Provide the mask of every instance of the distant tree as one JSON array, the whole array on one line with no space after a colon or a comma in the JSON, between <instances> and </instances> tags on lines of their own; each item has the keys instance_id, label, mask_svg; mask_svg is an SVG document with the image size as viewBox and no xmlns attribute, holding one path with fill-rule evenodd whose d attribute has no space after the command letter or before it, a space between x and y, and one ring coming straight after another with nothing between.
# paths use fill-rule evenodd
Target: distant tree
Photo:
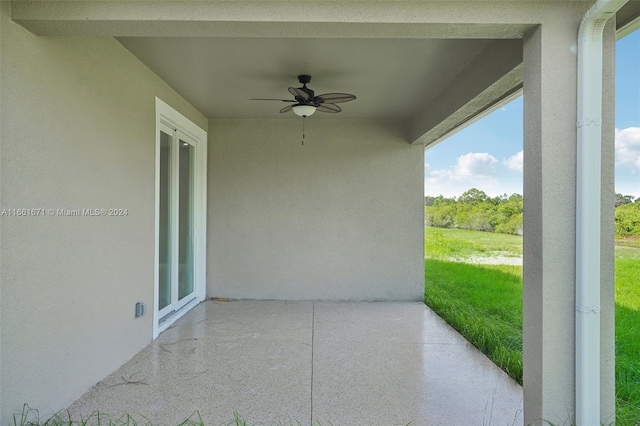
<instances>
[{"instance_id":1,"label":"distant tree","mask_svg":"<svg viewBox=\"0 0 640 426\"><path fill-rule=\"evenodd\" d=\"M494 205L498 205L508 201L508 197L506 193L489 199Z\"/></svg>"},{"instance_id":2,"label":"distant tree","mask_svg":"<svg viewBox=\"0 0 640 426\"><path fill-rule=\"evenodd\" d=\"M631 236L636 236L640 237L640 203L636 202L637 203L628 203L621 205L615 209L615 230L616 238L621 238Z\"/></svg>"},{"instance_id":3,"label":"distant tree","mask_svg":"<svg viewBox=\"0 0 640 426\"><path fill-rule=\"evenodd\" d=\"M458 202L466 204L476 204L488 201L489 199L486 193L480 190L475 188L471 188L463 193L458 199Z\"/></svg>"},{"instance_id":4,"label":"distant tree","mask_svg":"<svg viewBox=\"0 0 640 426\"><path fill-rule=\"evenodd\" d=\"M424 199L424 205L427 206L433 206L434 202L436 198L437 197L429 196L425 196Z\"/></svg>"},{"instance_id":5,"label":"distant tree","mask_svg":"<svg viewBox=\"0 0 640 426\"><path fill-rule=\"evenodd\" d=\"M498 211L504 216L506 220L509 220L511 216L523 212L523 198L518 194L513 194L507 201L498 206Z\"/></svg>"},{"instance_id":6,"label":"distant tree","mask_svg":"<svg viewBox=\"0 0 640 426\"><path fill-rule=\"evenodd\" d=\"M523 213L519 212L511 216L506 222L502 222L497 225L494 232L509 234L518 235L522 235L523 225Z\"/></svg>"},{"instance_id":7,"label":"distant tree","mask_svg":"<svg viewBox=\"0 0 640 426\"><path fill-rule=\"evenodd\" d=\"M457 205L455 203L447 203L435 204L434 206L425 208L425 224L436 227L449 228L456 226L456 221Z\"/></svg>"},{"instance_id":8,"label":"distant tree","mask_svg":"<svg viewBox=\"0 0 640 426\"><path fill-rule=\"evenodd\" d=\"M476 204L472 206L467 219L468 224L467 229L489 232L493 232L500 221L500 217L497 212L497 208L489 198L487 201Z\"/></svg>"},{"instance_id":9,"label":"distant tree","mask_svg":"<svg viewBox=\"0 0 640 426\"><path fill-rule=\"evenodd\" d=\"M442 205L447 205L454 204L456 203L456 199L455 197L447 198L442 195L437 196L439 197L435 197L433 205L435 206Z\"/></svg>"},{"instance_id":10,"label":"distant tree","mask_svg":"<svg viewBox=\"0 0 640 426\"><path fill-rule=\"evenodd\" d=\"M635 198L634 196L628 195L623 195L619 193L615 193L615 207L617 207L621 205L633 203Z\"/></svg>"}]
</instances>

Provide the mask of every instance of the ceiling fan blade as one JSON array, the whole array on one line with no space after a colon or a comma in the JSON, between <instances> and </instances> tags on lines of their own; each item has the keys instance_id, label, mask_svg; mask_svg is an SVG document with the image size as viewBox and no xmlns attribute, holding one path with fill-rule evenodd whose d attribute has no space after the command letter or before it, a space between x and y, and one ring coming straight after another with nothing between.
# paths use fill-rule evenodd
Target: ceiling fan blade
<instances>
[{"instance_id":1,"label":"ceiling fan blade","mask_svg":"<svg viewBox=\"0 0 640 426\"><path fill-rule=\"evenodd\" d=\"M283 108L278 112L282 113L285 113L292 110L294 106L295 105L290 105L288 106L287 106Z\"/></svg>"},{"instance_id":2,"label":"ceiling fan blade","mask_svg":"<svg viewBox=\"0 0 640 426\"><path fill-rule=\"evenodd\" d=\"M338 113L343 110L337 105L336 105L329 103L323 103L316 108L317 111L331 113Z\"/></svg>"},{"instance_id":3,"label":"ceiling fan blade","mask_svg":"<svg viewBox=\"0 0 640 426\"><path fill-rule=\"evenodd\" d=\"M257 98L253 98L248 100L254 100L271 101L275 101L288 102L293 103L297 102L295 100L291 100L275 99L269 99Z\"/></svg>"},{"instance_id":4,"label":"ceiling fan blade","mask_svg":"<svg viewBox=\"0 0 640 426\"><path fill-rule=\"evenodd\" d=\"M323 99L325 103L333 104L346 102L351 101L356 99L355 95L343 93L329 93L316 96Z\"/></svg>"},{"instance_id":5,"label":"ceiling fan blade","mask_svg":"<svg viewBox=\"0 0 640 426\"><path fill-rule=\"evenodd\" d=\"M292 95L296 97L300 97L304 99L309 100L309 94L299 88L289 87L288 90Z\"/></svg>"}]
</instances>

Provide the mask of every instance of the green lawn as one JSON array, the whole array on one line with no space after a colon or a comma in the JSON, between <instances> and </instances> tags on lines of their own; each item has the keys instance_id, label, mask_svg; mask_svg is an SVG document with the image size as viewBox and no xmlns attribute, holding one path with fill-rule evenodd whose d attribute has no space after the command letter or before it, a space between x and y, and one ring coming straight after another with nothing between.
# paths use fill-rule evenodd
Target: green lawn
<instances>
[{"instance_id":1,"label":"green lawn","mask_svg":"<svg viewBox=\"0 0 640 426\"><path fill-rule=\"evenodd\" d=\"M520 276L521 266L496 266L474 265L431 259L425 259L425 302L436 312L518 382L522 384L522 282Z\"/></svg>"},{"instance_id":2,"label":"green lawn","mask_svg":"<svg viewBox=\"0 0 640 426\"><path fill-rule=\"evenodd\" d=\"M522 238L518 236L476 231L467 231L452 229L425 227L425 256L431 258L446 260L463 260L467 258L481 256L491 256L520 257L522 254Z\"/></svg>"},{"instance_id":3,"label":"green lawn","mask_svg":"<svg viewBox=\"0 0 640 426\"><path fill-rule=\"evenodd\" d=\"M518 266L468 264L463 262L470 259L500 256L509 257L522 256L522 238L518 236L459 230L430 228L425 229L425 300L427 304L517 381L522 384L522 268ZM616 245L615 283L616 287L616 361L617 425L640 425L640 333L640 239L622 241Z\"/></svg>"},{"instance_id":4,"label":"green lawn","mask_svg":"<svg viewBox=\"0 0 640 426\"><path fill-rule=\"evenodd\" d=\"M634 425L640 424L640 239L624 241L624 245L616 246L615 280L616 286L615 292L616 304L616 374L617 414L618 424L625 424Z\"/></svg>"}]
</instances>

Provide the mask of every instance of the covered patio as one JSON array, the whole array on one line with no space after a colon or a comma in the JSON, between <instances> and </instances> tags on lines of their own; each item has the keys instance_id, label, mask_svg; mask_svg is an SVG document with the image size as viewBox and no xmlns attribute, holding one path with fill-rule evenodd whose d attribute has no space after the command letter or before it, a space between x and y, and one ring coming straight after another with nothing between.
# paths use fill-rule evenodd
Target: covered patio
<instances>
[{"instance_id":1,"label":"covered patio","mask_svg":"<svg viewBox=\"0 0 640 426\"><path fill-rule=\"evenodd\" d=\"M236 410L250 422L294 421L339 424L590 424L608 423L615 413L613 260L614 60L616 36L638 24L639 1L423 1L126 1L0 1L0 117L1 239L0 422L7 425L26 403L48 414L67 406L94 387L71 408L80 412L137 412L170 425L199 410L208 425L227 422ZM523 92L524 98L523 390L518 387L424 307L424 150ZM299 75L313 75L312 86L319 93L350 93L358 96L341 114L318 114L308 120L279 112ZM580 28L593 7L598 37L594 66L585 66ZM589 87L603 90L588 104L602 110L583 119L579 73L586 69L602 71ZM582 303L576 293L586 275L594 302ZM578 138L587 127L595 150ZM576 318L591 316L590 328L581 328ZM584 354L599 354L588 358L593 368L583 368ZM586 334L591 350L577 349ZM212 297L249 301L210 302ZM595 171L580 172L587 162Z\"/></svg>"},{"instance_id":2,"label":"covered patio","mask_svg":"<svg viewBox=\"0 0 640 426\"><path fill-rule=\"evenodd\" d=\"M162 334L131 360L98 384L69 408L74 415L86 417L96 410L118 417L127 412L140 420L146 417L155 424L177 425L198 410L206 425L229 424L237 412L247 424L394 425L522 425L522 388L421 302L207 301L195 308Z\"/></svg>"}]
</instances>

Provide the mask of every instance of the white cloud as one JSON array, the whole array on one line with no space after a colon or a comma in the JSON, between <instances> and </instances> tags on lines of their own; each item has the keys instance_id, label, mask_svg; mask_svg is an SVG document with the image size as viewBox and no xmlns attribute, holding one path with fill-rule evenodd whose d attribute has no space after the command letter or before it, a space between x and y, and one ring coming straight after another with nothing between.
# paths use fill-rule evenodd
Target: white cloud
<instances>
[{"instance_id":1,"label":"white cloud","mask_svg":"<svg viewBox=\"0 0 640 426\"><path fill-rule=\"evenodd\" d=\"M620 130L615 128L615 166L621 168L626 168L633 172L640 171L640 127L630 127Z\"/></svg>"},{"instance_id":2,"label":"white cloud","mask_svg":"<svg viewBox=\"0 0 640 426\"><path fill-rule=\"evenodd\" d=\"M510 157L503 162L506 167L512 170L516 171L523 172L523 151L521 151Z\"/></svg>"},{"instance_id":3,"label":"white cloud","mask_svg":"<svg viewBox=\"0 0 640 426\"><path fill-rule=\"evenodd\" d=\"M497 159L488 153L469 153L458 157L455 165L448 169L436 170L432 170L429 164L425 162L425 193L432 194L441 194L447 196L459 195L470 188L474 187L484 191L495 192L492 190L498 183L495 166L499 163Z\"/></svg>"},{"instance_id":4,"label":"white cloud","mask_svg":"<svg viewBox=\"0 0 640 426\"><path fill-rule=\"evenodd\" d=\"M454 168L454 172L457 176L474 177L478 176L480 177L495 176L495 166L498 162L496 158L487 153L469 153L459 157L456 165Z\"/></svg>"}]
</instances>

